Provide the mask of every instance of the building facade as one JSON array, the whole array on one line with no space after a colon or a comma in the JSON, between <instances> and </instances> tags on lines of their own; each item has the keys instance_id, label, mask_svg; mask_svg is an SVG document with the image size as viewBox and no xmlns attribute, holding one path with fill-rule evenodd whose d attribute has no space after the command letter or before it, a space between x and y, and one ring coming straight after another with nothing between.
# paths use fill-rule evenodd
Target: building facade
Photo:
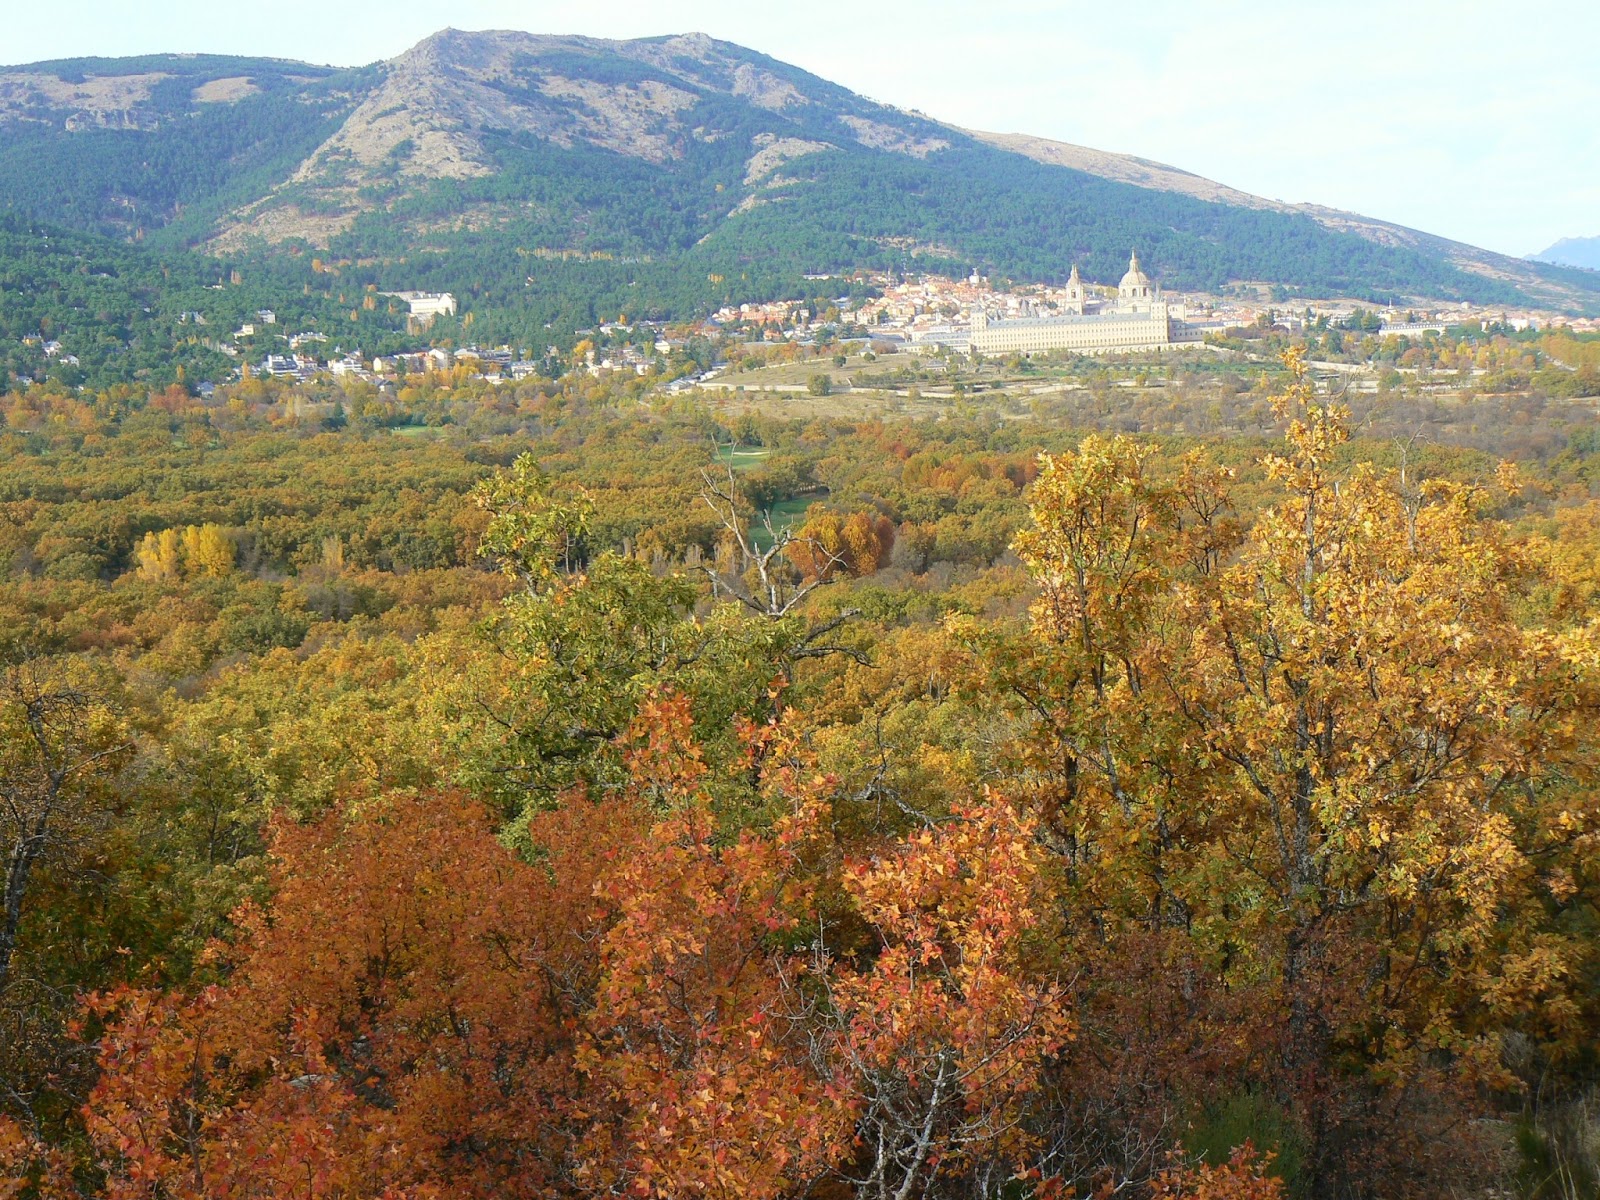
<instances>
[{"instance_id":1,"label":"building facade","mask_svg":"<svg viewBox=\"0 0 1600 1200\"><path fill-rule=\"evenodd\" d=\"M456 298L450 293L434 293L413 291L382 292L381 295L399 299L408 305L409 315L422 324L427 324L437 317L443 315L455 315L457 311Z\"/></svg>"},{"instance_id":2,"label":"building facade","mask_svg":"<svg viewBox=\"0 0 1600 1200\"><path fill-rule=\"evenodd\" d=\"M1155 283L1142 271L1136 251L1131 255L1129 269L1120 282L1116 301L1108 304L1090 297L1074 264L1068 284L1063 313L1050 316L992 319L982 308L973 311L969 349L985 355L1034 354L1058 350L1084 354L1111 353L1162 349L1189 340L1182 322L1175 319Z\"/></svg>"}]
</instances>

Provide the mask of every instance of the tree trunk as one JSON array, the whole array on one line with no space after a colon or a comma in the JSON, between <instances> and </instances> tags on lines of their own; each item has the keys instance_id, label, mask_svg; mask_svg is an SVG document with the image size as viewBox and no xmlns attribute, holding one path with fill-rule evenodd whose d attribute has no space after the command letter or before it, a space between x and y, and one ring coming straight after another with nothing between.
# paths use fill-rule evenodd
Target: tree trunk
<instances>
[{"instance_id":1,"label":"tree trunk","mask_svg":"<svg viewBox=\"0 0 1600 1200\"><path fill-rule=\"evenodd\" d=\"M32 869L44 845L48 829L48 814L39 816L31 830L23 833L13 847L6 868L4 893L0 898L0 990L4 989L9 977L10 964L14 954L21 920L22 908Z\"/></svg>"}]
</instances>

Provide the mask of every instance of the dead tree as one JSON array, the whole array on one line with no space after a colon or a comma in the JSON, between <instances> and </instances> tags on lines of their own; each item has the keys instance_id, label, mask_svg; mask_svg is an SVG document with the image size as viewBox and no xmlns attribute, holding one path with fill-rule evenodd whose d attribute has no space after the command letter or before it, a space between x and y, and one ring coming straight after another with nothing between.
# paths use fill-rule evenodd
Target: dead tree
<instances>
[{"instance_id":1,"label":"dead tree","mask_svg":"<svg viewBox=\"0 0 1600 1200\"><path fill-rule=\"evenodd\" d=\"M700 496L730 537L733 560L726 568L719 557L699 566L709 581L713 598L729 597L760 616L775 621L797 614L803 602L819 589L838 580L848 566L844 555L813 538L797 536L790 527L777 528L768 509L758 514L771 542L764 551L756 549L744 518L745 509L732 468L726 466L724 478L707 469L701 470L702 487ZM857 652L824 640L859 613L851 608L808 628L788 657L796 659L839 653L864 661ZM818 568L807 575L796 569L786 552L795 545L804 545Z\"/></svg>"}]
</instances>

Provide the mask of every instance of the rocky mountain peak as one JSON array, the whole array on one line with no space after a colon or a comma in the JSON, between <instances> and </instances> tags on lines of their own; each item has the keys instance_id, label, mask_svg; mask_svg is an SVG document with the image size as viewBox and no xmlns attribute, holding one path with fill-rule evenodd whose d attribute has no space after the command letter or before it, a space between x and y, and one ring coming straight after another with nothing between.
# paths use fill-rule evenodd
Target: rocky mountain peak
<instances>
[{"instance_id":1,"label":"rocky mountain peak","mask_svg":"<svg viewBox=\"0 0 1600 1200\"><path fill-rule=\"evenodd\" d=\"M361 247L448 249L462 239L529 255L669 254L708 244L773 245L802 234L819 260L848 242L858 256L927 252L957 259L1043 259L1004 240L1047 236L1062 263L1097 252L1108 222L1152 245L1167 238L1178 254L1218 217L1183 205L1214 204L1237 234L1225 253L1194 250L1192 270L1211 280L1226 267L1266 279L1276 258L1314 261L1296 248L1330 230L1394 250L1383 269L1356 267L1373 280L1421 279L1427 286L1470 276L1538 291L1561 303L1584 303L1589 281L1349 213L1271 202L1156 162L1031 137L970 132L870 101L799 68L700 32L631 40L443 28L389 61L349 71L265 59L164 55L117 61L76 60L0 68L0 191L31 213L62 208L38 181L41 164L69 167L91 146L107 167L99 180L78 181L72 214L81 225L125 235L178 226L185 243L232 251L260 240L326 246L347 231ZM1365 261L1355 242L1315 262ZM175 166L161 179L138 167L147 154ZM1318 266L1324 286L1347 286L1337 267ZM216 185L217 146L232 187Z\"/></svg>"}]
</instances>

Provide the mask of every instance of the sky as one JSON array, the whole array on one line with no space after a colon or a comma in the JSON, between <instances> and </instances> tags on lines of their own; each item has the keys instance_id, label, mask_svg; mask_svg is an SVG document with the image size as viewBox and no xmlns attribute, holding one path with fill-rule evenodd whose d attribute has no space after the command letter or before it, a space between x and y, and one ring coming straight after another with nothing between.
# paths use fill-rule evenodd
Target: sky
<instances>
[{"instance_id":1,"label":"sky","mask_svg":"<svg viewBox=\"0 0 1600 1200\"><path fill-rule=\"evenodd\" d=\"M781 58L877 100L968 128L1027 133L1162 161L1263 196L1351 210L1511 254L1535 253L1563 236L1600 236L1600 4L1592 0L1342 0L1338 3L1128 0L1044 3L1033 0L901 0L897 3L759 3L749 0L609 0L591 5L530 0L273 0L269 5L196 0L8 0L0 38L0 62L173 51L254 54L350 66L390 58L445 25L622 38L699 31Z\"/></svg>"}]
</instances>

